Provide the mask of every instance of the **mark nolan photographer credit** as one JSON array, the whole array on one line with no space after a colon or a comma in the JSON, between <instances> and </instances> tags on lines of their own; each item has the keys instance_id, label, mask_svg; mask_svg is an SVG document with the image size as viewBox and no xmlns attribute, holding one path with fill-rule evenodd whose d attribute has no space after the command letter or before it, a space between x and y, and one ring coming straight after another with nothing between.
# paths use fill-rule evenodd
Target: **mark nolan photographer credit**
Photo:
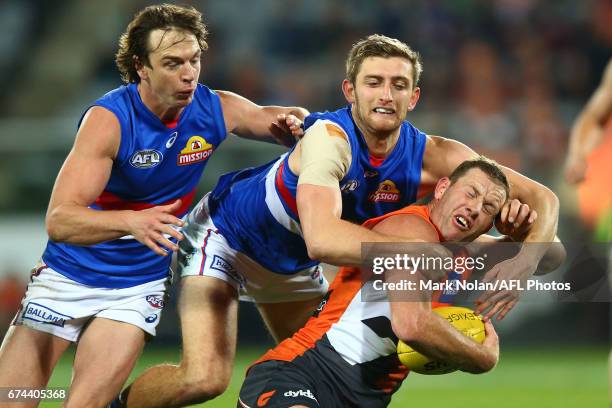
<instances>
[{"instance_id":1,"label":"mark nolan photographer credit","mask_svg":"<svg viewBox=\"0 0 612 408\"><path fill-rule=\"evenodd\" d=\"M461 291L469 292L482 291L512 290L525 291L533 290L540 291L572 291L571 282L542 282L535 280L528 280L526 283L520 280L500 280L492 282L485 282L476 280L472 281L452 280L437 282L430 280L419 280L418 282L406 280L402 280L398 282L386 282L381 279L376 279L372 284L374 289L380 291L440 291L457 294Z\"/></svg>"}]
</instances>

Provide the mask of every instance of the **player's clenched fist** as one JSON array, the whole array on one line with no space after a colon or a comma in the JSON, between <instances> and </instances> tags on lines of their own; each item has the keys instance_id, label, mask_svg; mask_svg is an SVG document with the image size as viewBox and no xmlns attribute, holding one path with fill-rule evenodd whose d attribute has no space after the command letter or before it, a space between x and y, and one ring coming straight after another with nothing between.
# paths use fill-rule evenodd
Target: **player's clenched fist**
<instances>
[{"instance_id":1,"label":"player's clenched fist","mask_svg":"<svg viewBox=\"0 0 612 408\"><path fill-rule=\"evenodd\" d=\"M168 252L161 247L164 247L172 251L177 251L179 246L169 240L168 235L180 241L184 236L174 228L183 226L183 221L173 215L182 205L181 199L170 204L153 207L145 210L130 212L126 220L129 230L136 240L142 243L159 255L163 256L167 256Z\"/></svg>"},{"instance_id":2,"label":"player's clenched fist","mask_svg":"<svg viewBox=\"0 0 612 408\"><path fill-rule=\"evenodd\" d=\"M537 212L526 204L522 203L517 199L512 199L507 202L496 219L495 226L500 233L511 237L516 241L523 240L525 236L530 230L538 215Z\"/></svg>"},{"instance_id":3,"label":"player's clenched fist","mask_svg":"<svg viewBox=\"0 0 612 408\"><path fill-rule=\"evenodd\" d=\"M287 147L291 147L303 136L304 132L302 125L303 122L296 115L283 113L277 115L277 120L271 124L270 129L272 135L278 143Z\"/></svg>"}]
</instances>

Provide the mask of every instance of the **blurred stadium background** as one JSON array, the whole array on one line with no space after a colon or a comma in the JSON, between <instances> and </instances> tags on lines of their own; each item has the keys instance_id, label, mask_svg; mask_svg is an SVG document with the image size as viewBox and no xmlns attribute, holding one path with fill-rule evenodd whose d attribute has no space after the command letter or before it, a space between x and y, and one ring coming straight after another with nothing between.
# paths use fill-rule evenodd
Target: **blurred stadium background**
<instances>
[{"instance_id":1,"label":"blurred stadium background","mask_svg":"<svg viewBox=\"0 0 612 408\"><path fill-rule=\"evenodd\" d=\"M612 198L612 126L609 122L606 142L592 155L587 182L577 189L563 182L562 171L571 124L600 80L604 68L612 54L612 1L608 0L440 0L420 1L260 0L256 2L233 0L184 1L202 11L211 33L200 80L212 88L234 91L261 104L298 104L313 111L337 108L345 103L340 90L346 52L357 39L376 32L403 39L423 55L424 67L420 105L408 118L425 132L455 138L551 187L561 199L559 234L565 242L586 244L610 237L610 220L601 220L602 209ZM29 269L34 265L45 246L44 214L54 179L73 141L77 122L85 106L107 91L121 85L114 63L117 39L136 10L154 2L134 0L77 1L0 0L0 89L0 277L0 334L7 328L27 282ZM502 340L502 360L494 373L477 377L460 374L437 377L409 376L392 407L442 403L455 407L587 407L606 406L608 399L607 361L610 329L608 298L598 302L529 302L520 304L506 320L496 325ZM200 185L200 194L210 189L222 172L267 161L283 150L230 137L213 157ZM239 353L233 386L221 399L206 406L232 407L245 366L271 343L252 305L241 305ZM136 371L160 361L177 361L181 350L174 301L170 302L159 327L160 333L143 356ZM62 361L49 386L68 386L70 378L70 355ZM600 284L608 287L604 270Z\"/></svg>"}]
</instances>

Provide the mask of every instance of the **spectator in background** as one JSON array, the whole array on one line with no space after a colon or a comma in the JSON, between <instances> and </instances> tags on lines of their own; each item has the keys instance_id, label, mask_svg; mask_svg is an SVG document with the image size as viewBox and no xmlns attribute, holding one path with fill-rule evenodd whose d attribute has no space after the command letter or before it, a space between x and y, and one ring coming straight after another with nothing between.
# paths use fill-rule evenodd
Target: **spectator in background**
<instances>
[{"instance_id":1,"label":"spectator in background","mask_svg":"<svg viewBox=\"0 0 612 408\"><path fill-rule=\"evenodd\" d=\"M496 51L488 44L481 42L470 42L460 49L458 59L458 83L459 105L452 121L452 131L455 136L478 151L502 164L518 170L522 168L520 158L515 147L518 143L519 137L519 130L515 119L511 116L504 83L502 79L504 74Z\"/></svg>"}]
</instances>

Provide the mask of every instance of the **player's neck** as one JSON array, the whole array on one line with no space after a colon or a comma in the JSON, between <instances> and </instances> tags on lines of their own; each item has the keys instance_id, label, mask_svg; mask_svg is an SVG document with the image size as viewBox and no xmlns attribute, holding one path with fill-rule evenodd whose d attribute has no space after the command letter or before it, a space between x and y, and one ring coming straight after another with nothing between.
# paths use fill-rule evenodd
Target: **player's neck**
<instances>
[{"instance_id":1,"label":"player's neck","mask_svg":"<svg viewBox=\"0 0 612 408\"><path fill-rule=\"evenodd\" d=\"M438 217L437 210L435 210L437 201L433 198L432 200L425 204L425 205L428 209L429 213L429 217L432 222L435 226L438 219Z\"/></svg>"},{"instance_id":2,"label":"player's neck","mask_svg":"<svg viewBox=\"0 0 612 408\"><path fill-rule=\"evenodd\" d=\"M366 142L370 154L375 157L384 158L388 156L392 151L397 143L400 133L400 128L387 132L381 131L377 131L368 126L366 122L361 120L359 116L355 114L355 109L353 109L352 115L354 123L355 123L361 132Z\"/></svg>"},{"instance_id":3,"label":"player's neck","mask_svg":"<svg viewBox=\"0 0 612 408\"><path fill-rule=\"evenodd\" d=\"M433 199L425 205L428 209L429 213L429 218L431 222L435 228L442 243L448 240L443 236L440 228L442 224L443 220L442 216L439 212L437 204L439 200Z\"/></svg>"},{"instance_id":4,"label":"player's neck","mask_svg":"<svg viewBox=\"0 0 612 408\"><path fill-rule=\"evenodd\" d=\"M137 88L142 101L145 106L164 123L169 123L177 119L180 115L184 107L176 106L170 106L164 103L151 89L146 83L140 82Z\"/></svg>"},{"instance_id":5,"label":"player's neck","mask_svg":"<svg viewBox=\"0 0 612 408\"><path fill-rule=\"evenodd\" d=\"M374 156L382 158L386 157L391 153L398 141L400 133L399 128L395 131L390 133L386 132L384 134L380 133L362 132L365 140L368 147L369 153Z\"/></svg>"}]
</instances>

